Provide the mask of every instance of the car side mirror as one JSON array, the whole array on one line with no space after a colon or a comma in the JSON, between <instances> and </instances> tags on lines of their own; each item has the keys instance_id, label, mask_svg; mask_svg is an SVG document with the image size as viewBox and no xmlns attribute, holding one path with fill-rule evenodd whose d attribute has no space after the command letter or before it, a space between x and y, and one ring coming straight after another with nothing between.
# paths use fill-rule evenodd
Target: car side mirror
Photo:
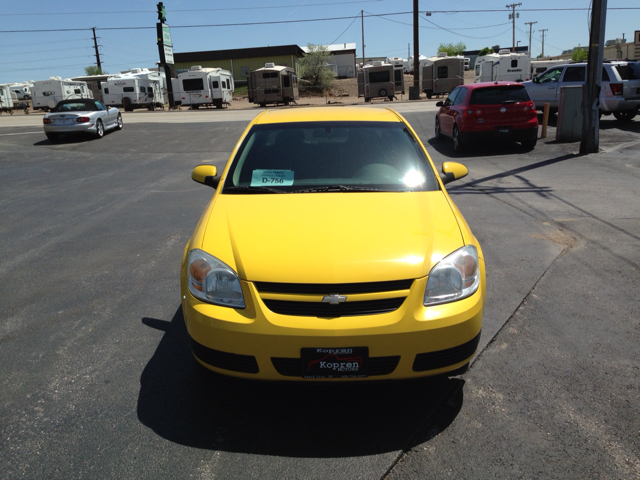
<instances>
[{"instance_id":1,"label":"car side mirror","mask_svg":"<svg viewBox=\"0 0 640 480\"><path fill-rule=\"evenodd\" d=\"M436 104L437 107L442 107L443 105L443 101L438 101Z\"/></svg>"},{"instance_id":2,"label":"car side mirror","mask_svg":"<svg viewBox=\"0 0 640 480\"><path fill-rule=\"evenodd\" d=\"M442 173L440 177L444 185L457 180L458 180L468 175L468 171L467 167L461 164L454 162L445 162L442 166Z\"/></svg>"},{"instance_id":3,"label":"car side mirror","mask_svg":"<svg viewBox=\"0 0 640 480\"><path fill-rule=\"evenodd\" d=\"M217 177L217 168L212 165L200 165L195 167L192 173L192 179L197 182L211 187L213 188L217 188L219 181Z\"/></svg>"},{"instance_id":4,"label":"car side mirror","mask_svg":"<svg viewBox=\"0 0 640 480\"><path fill-rule=\"evenodd\" d=\"M537 83L535 84L539 83L539 81L538 77L535 77L532 79L533 83Z\"/></svg>"}]
</instances>

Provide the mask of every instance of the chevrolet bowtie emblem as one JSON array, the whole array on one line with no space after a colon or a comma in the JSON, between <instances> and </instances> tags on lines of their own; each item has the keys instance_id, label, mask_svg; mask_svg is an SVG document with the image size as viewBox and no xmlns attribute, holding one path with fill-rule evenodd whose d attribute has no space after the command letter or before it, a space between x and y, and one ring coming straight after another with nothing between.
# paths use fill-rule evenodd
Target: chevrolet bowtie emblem
<instances>
[{"instance_id":1,"label":"chevrolet bowtie emblem","mask_svg":"<svg viewBox=\"0 0 640 480\"><path fill-rule=\"evenodd\" d=\"M323 297L322 302L323 303L328 303L332 305L336 305L340 303L342 303L346 301L347 297L346 295L332 294Z\"/></svg>"}]
</instances>

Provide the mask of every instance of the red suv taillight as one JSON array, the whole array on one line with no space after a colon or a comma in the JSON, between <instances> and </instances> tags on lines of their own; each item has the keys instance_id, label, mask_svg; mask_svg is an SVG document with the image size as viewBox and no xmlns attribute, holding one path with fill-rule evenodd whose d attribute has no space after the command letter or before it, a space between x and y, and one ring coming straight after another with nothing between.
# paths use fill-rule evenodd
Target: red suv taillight
<instances>
[{"instance_id":1,"label":"red suv taillight","mask_svg":"<svg viewBox=\"0 0 640 480\"><path fill-rule=\"evenodd\" d=\"M614 95L621 96L623 93L623 84L619 83L610 83L610 87L613 94Z\"/></svg>"},{"instance_id":2,"label":"red suv taillight","mask_svg":"<svg viewBox=\"0 0 640 480\"><path fill-rule=\"evenodd\" d=\"M77 123L86 123L90 121L90 118L85 116L81 116L76 119Z\"/></svg>"},{"instance_id":3,"label":"red suv taillight","mask_svg":"<svg viewBox=\"0 0 640 480\"><path fill-rule=\"evenodd\" d=\"M50 119L46 118L43 118L43 123L46 124L50 124L52 123Z\"/></svg>"}]
</instances>

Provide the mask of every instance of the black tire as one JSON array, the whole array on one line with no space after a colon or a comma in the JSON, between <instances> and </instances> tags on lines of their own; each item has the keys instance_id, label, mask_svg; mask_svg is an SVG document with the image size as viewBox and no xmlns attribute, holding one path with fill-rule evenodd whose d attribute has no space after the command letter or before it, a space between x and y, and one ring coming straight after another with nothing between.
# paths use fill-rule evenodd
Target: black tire
<instances>
[{"instance_id":1,"label":"black tire","mask_svg":"<svg viewBox=\"0 0 640 480\"><path fill-rule=\"evenodd\" d=\"M223 104L221 99L217 101L215 107L216 105L216 109L221 109L223 108Z\"/></svg>"},{"instance_id":2,"label":"black tire","mask_svg":"<svg viewBox=\"0 0 640 480\"><path fill-rule=\"evenodd\" d=\"M133 108L131 104L131 100L127 97L124 97L123 100L123 105L124 109L126 112L130 112L133 111Z\"/></svg>"},{"instance_id":3,"label":"black tire","mask_svg":"<svg viewBox=\"0 0 640 480\"><path fill-rule=\"evenodd\" d=\"M123 128L123 122L122 117L120 113L118 113L117 120L117 127L115 127L119 130L122 130Z\"/></svg>"},{"instance_id":4,"label":"black tire","mask_svg":"<svg viewBox=\"0 0 640 480\"><path fill-rule=\"evenodd\" d=\"M104 126L102 120L98 119L96 122L96 132L95 134L96 138L100 139L101 138L104 136Z\"/></svg>"},{"instance_id":5,"label":"black tire","mask_svg":"<svg viewBox=\"0 0 640 480\"><path fill-rule=\"evenodd\" d=\"M426 94L427 98L430 99L432 98L433 94L433 92L431 91L427 91Z\"/></svg>"},{"instance_id":6,"label":"black tire","mask_svg":"<svg viewBox=\"0 0 640 480\"><path fill-rule=\"evenodd\" d=\"M151 103L149 107L149 111L155 111L156 107L155 103Z\"/></svg>"},{"instance_id":7,"label":"black tire","mask_svg":"<svg viewBox=\"0 0 640 480\"><path fill-rule=\"evenodd\" d=\"M440 129L439 120L437 116L436 115L435 124L435 140L439 141L442 140L443 137Z\"/></svg>"},{"instance_id":8,"label":"black tire","mask_svg":"<svg viewBox=\"0 0 640 480\"><path fill-rule=\"evenodd\" d=\"M394 99L394 97L392 96L390 96L388 97L389 101L393 101Z\"/></svg>"},{"instance_id":9,"label":"black tire","mask_svg":"<svg viewBox=\"0 0 640 480\"><path fill-rule=\"evenodd\" d=\"M382 97L383 97L387 96L387 92L386 89L381 89L378 93L379 96Z\"/></svg>"},{"instance_id":10,"label":"black tire","mask_svg":"<svg viewBox=\"0 0 640 480\"><path fill-rule=\"evenodd\" d=\"M453 130L453 136L452 134L453 141L453 145L454 151L458 152L459 153L463 151L464 149L464 143L461 141L458 127L454 123Z\"/></svg>"},{"instance_id":11,"label":"black tire","mask_svg":"<svg viewBox=\"0 0 640 480\"><path fill-rule=\"evenodd\" d=\"M627 111L621 111L613 112L614 117L618 120L622 122L628 122L632 120L638 114L637 110L631 110Z\"/></svg>"},{"instance_id":12,"label":"black tire","mask_svg":"<svg viewBox=\"0 0 640 480\"><path fill-rule=\"evenodd\" d=\"M371 98L367 97L365 97L365 103L367 103L371 101Z\"/></svg>"},{"instance_id":13,"label":"black tire","mask_svg":"<svg viewBox=\"0 0 640 480\"><path fill-rule=\"evenodd\" d=\"M53 142L57 142L59 139L59 134L51 133L47 133L46 135L49 141L53 143Z\"/></svg>"},{"instance_id":14,"label":"black tire","mask_svg":"<svg viewBox=\"0 0 640 480\"><path fill-rule=\"evenodd\" d=\"M537 137L533 139L520 141L522 146L525 150L530 151L534 149L537 143Z\"/></svg>"}]
</instances>

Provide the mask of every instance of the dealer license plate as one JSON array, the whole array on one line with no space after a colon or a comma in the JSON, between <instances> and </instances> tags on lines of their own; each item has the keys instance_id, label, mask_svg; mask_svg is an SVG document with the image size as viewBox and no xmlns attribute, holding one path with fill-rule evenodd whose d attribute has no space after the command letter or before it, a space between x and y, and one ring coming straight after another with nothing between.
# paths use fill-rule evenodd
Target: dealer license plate
<instances>
[{"instance_id":1,"label":"dealer license plate","mask_svg":"<svg viewBox=\"0 0 640 480\"><path fill-rule=\"evenodd\" d=\"M368 347L341 347L337 348L301 348L302 374L304 378L361 378L367 376L368 366Z\"/></svg>"},{"instance_id":2,"label":"dealer license plate","mask_svg":"<svg viewBox=\"0 0 640 480\"><path fill-rule=\"evenodd\" d=\"M61 125L72 125L74 124L74 120L72 119L57 119L56 122L56 124Z\"/></svg>"},{"instance_id":3,"label":"dealer license plate","mask_svg":"<svg viewBox=\"0 0 640 480\"><path fill-rule=\"evenodd\" d=\"M503 133L507 134L510 133L510 127L506 126L507 127L497 127L496 129L498 133Z\"/></svg>"}]
</instances>

